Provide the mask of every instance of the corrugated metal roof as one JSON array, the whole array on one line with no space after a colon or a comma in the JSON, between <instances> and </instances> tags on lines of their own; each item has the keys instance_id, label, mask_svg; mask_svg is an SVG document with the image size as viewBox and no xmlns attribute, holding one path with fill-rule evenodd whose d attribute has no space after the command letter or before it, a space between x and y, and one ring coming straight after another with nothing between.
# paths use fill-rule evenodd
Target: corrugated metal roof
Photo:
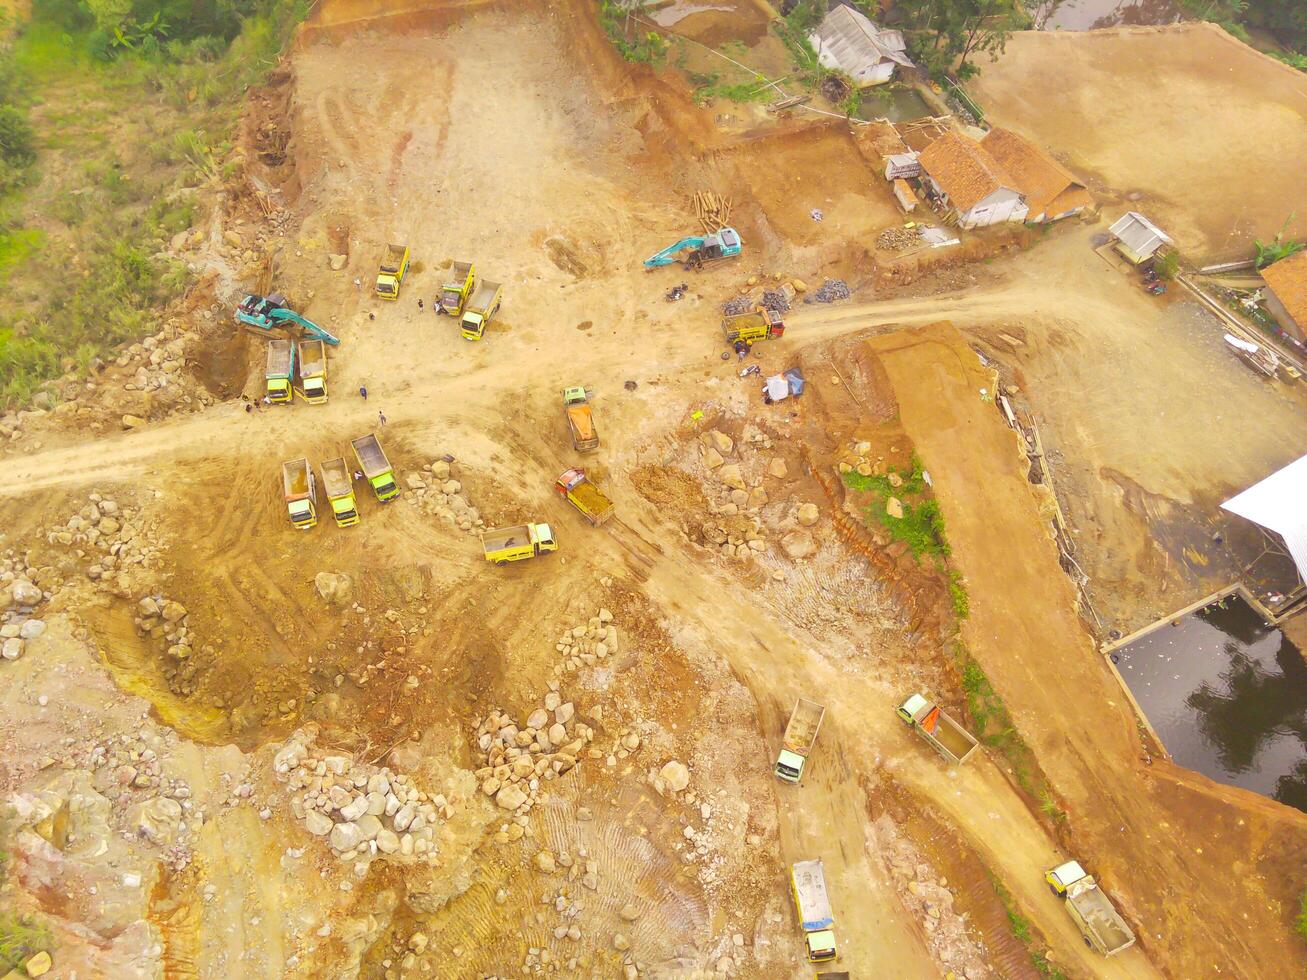
<instances>
[{"instance_id":1,"label":"corrugated metal roof","mask_svg":"<svg viewBox=\"0 0 1307 980\"><path fill-rule=\"evenodd\" d=\"M1173 240L1142 215L1133 211L1127 213L1110 226L1110 232L1137 255L1148 256L1162 244L1171 244Z\"/></svg>"},{"instance_id":2,"label":"corrugated metal roof","mask_svg":"<svg viewBox=\"0 0 1307 980\"><path fill-rule=\"evenodd\" d=\"M864 15L847 6L841 5L830 11L809 37L824 63L834 62L833 66L857 79L884 62L889 61L910 68L914 63L906 56L906 44L901 32L881 29Z\"/></svg>"}]
</instances>

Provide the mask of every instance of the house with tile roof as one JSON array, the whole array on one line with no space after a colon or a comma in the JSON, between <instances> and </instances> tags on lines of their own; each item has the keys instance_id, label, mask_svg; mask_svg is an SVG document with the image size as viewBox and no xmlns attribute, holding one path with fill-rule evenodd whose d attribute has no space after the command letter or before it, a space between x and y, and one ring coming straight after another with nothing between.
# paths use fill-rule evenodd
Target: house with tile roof
<instances>
[{"instance_id":1,"label":"house with tile roof","mask_svg":"<svg viewBox=\"0 0 1307 980\"><path fill-rule=\"evenodd\" d=\"M1266 304L1268 310L1286 333L1300 343L1307 341L1307 249L1280 260L1262 269L1261 276L1267 285Z\"/></svg>"},{"instance_id":2,"label":"house with tile roof","mask_svg":"<svg viewBox=\"0 0 1307 980\"><path fill-rule=\"evenodd\" d=\"M1012 179L998 162L979 142L950 131L925 148L918 157L922 170L922 180L928 192L956 211L958 225L965 229L1025 220L1029 210L1026 200Z\"/></svg>"},{"instance_id":3,"label":"house with tile roof","mask_svg":"<svg viewBox=\"0 0 1307 980\"><path fill-rule=\"evenodd\" d=\"M1066 168L1021 135L1003 128L992 128L979 143L999 165L1025 199L1028 207L1027 223L1045 223L1073 216L1092 206L1093 202L1087 189Z\"/></svg>"}]
</instances>

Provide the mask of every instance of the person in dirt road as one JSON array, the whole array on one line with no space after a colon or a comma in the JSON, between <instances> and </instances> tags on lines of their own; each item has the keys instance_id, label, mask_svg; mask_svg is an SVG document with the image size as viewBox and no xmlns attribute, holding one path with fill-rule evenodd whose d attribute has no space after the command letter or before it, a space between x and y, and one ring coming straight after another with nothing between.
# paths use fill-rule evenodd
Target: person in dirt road
<instances>
[{"instance_id":1,"label":"person in dirt road","mask_svg":"<svg viewBox=\"0 0 1307 980\"><path fill-rule=\"evenodd\" d=\"M383 411L378 412L379 421L380 425L384 426L387 422L387 418Z\"/></svg>"},{"instance_id":2,"label":"person in dirt road","mask_svg":"<svg viewBox=\"0 0 1307 980\"><path fill-rule=\"evenodd\" d=\"M368 394L366 386L360 386L359 393L363 400L366 401L368 397Z\"/></svg>"}]
</instances>

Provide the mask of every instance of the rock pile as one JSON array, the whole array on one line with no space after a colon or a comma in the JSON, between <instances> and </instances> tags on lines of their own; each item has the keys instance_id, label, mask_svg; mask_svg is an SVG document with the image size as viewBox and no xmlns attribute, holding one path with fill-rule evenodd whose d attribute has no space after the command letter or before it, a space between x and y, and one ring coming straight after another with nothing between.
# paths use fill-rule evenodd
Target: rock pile
<instances>
[{"instance_id":1,"label":"rock pile","mask_svg":"<svg viewBox=\"0 0 1307 980\"><path fill-rule=\"evenodd\" d=\"M746 294L733 297L723 304L723 313L728 316L738 315L747 313L754 309L755 304L750 295Z\"/></svg>"},{"instance_id":2,"label":"rock pile","mask_svg":"<svg viewBox=\"0 0 1307 980\"><path fill-rule=\"evenodd\" d=\"M879 234L875 241L876 250L889 251L898 251L912 247L920 243L920 237L916 230L896 226L886 229Z\"/></svg>"},{"instance_id":3,"label":"rock pile","mask_svg":"<svg viewBox=\"0 0 1307 980\"><path fill-rule=\"evenodd\" d=\"M315 755L311 750L317 731L310 727L295 733L273 757L274 771L285 778L292 795L289 808L311 834L325 838L334 853L345 861L383 859L406 864L423 863L433 866L439 862L435 834L440 823L454 816L454 808L442 794L429 795L416 787L409 776L382 767L356 762L348 756L336 754Z\"/></svg>"},{"instance_id":4,"label":"rock pile","mask_svg":"<svg viewBox=\"0 0 1307 980\"><path fill-rule=\"evenodd\" d=\"M25 564L7 555L0 563L0 582L4 583L0 590L0 622L0 660L7 661L17 660L25 651L27 642L40 636L46 630L44 621L32 615L37 607L48 599L48 594L30 581ZM16 568L22 568L21 573L16 573Z\"/></svg>"},{"instance_id":5,"label":"rock pile","mask_svg":"<svg viewBox=\"0 0 1307 980\"><path fill-rule=\"evenodd\" d=\"M846 282L842 280L833 280L827 279L823 285L813 292L811 296L805 298L805 304L815 303L828 303L851 298L851 292Z\"/></svg>"},{"instance_id":6,"label":"rock pile","mask_svg":"<svg viewBox=\"0 0 1307 980\"><path fill-rule=\"evenodd\" d=\"M516 724L508 713L495 709L476 723L475 745L485 764L474 772L484 793L501 809L513 815L514 820L499 831L506 840L518 840L524 835L527 815L538 800L542 784L562 776L576 766L586 745L594 739L594 729L576 719L575 704L563 701L557 690L550 690L543 699L543 706L532 711L521 725Z\"/></svg>"},{"instance_id":7,"label":"rock pile","mask_svg":"<svg viewBox=\"0 0 1307 980\"><path fill-rule=\"evenodd\" d=\"M786 283L776 290L765 290L762 295L760 305L776 314L783 314L789 311L792 301L797 293L790 283Z\"/></svg>"},{"instance_id":8,"label":"rock pile","mask_svg":"<svg viewBox=\"0 0 1307 980\"><path fill-rule=\"evenodd\" d=\"M715 428L701 435L700 460L712 479L705 487L716 489L719 496L710 502L710 513L715 519L704 522L699 528L699 542L728 558L745 561L767 550L766 531L759 514L769 500L763 484L763 466L752 452L747 459L743 450L771 449L771 437L757 431L749 432L738 445L730 436ZM767 474L773 473L773 460L766 464Z\"/></svg>"},{"instance_id":9,"label":"rock pile","mask_svg":"<svg viewBox=\"0 0 1307 980\"><path fill-rule=\"evenodd\" d=\"M619 634L611 612L605 608L600 608L595 616L590 617L585 624L574 626L564 632L554 647L562 656L562 661L554 667L555 674L572 673L584 666L593 666L619 650Z\"/></svg>"},{"instance_id":10,"label":"rock pile","mask_svg":"<svg viewBox=\"0 0 1307 980\"><path fill-rule=\"evenodd\" d=\"M150 568L158 554L157 547L149 542L157 540L157 536L141 526L139 513L97 493L90 493L87 504L63 525L49 529L45 535L47 542L76 549L77 556L89 560L85 573L90 580L99 582L131 568Z\"/></svg>"},{"instance_id":11,"label":"rock pile","mask_svg":"<svg viewBox=\"0 0 1307 980\"><path fill-rule=\"evenodd\" d=\"M477 508L471 505L463 491L462 483L454 477L453 466L448 460L440 459L423 466L421 473L414 471L406 474L405 483L409 492L405 498L446 523L473 534L479 534L485 525Z\"/></svg>"},{"instance_id":12,"label":"rock pile","mask_svg":"<svg viewBox=\"0 0 1307 980\"><path fill-rule=\"evenodd\" d=\"M139 635L162 642L168 657L163 661L162 671L173 693L183 696L194 694L196 663L190 659L194 651L194 639L188 624L188 613L185 607L180 603L156 594L143 596L137 603L134 624Z\"/></svg>"}]
</instances>

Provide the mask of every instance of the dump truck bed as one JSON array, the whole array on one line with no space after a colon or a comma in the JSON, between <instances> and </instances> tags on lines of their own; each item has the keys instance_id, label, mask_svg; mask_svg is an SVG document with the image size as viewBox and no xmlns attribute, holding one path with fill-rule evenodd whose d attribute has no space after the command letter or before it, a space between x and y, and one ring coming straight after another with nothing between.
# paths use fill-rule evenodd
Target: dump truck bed
<instances>
[{"instance_id":1,"label":"dump truck bed","mask_svg":"<svg viewBox=\"0 0 1307 980\"><path fill-rule=\"evenodd\" d=\"M932 737L960 762L977 744L974 738L941 709L937 708L920 721L921 729Z\"/></svg>"},{"instance_id":2,"label":"dump truck bed","mask_svg":"<svg viewBox=\"0 0 1307 980\"><path fill-rule=\"evenodd\" d=\"M274 340L269 342L266 363L266 377L288 377L290 372L292 359L291 340Z\"/></svg>"},{"instance_id":3,"label":"dump truck bed","mask_svg":"<svg viewBox=\"0 0 1307 980\"><path fill-rule=\"evenodd\" d=\"M567 405L566 410L573 432L574 442L585 443L595 439L596 435L591 406L587 403Z\"/></svg>"},{"instance_id":4,"label":"dump truck bed","mask_svg":"<svg viewBox=\"0 0 1307 980\"><path fill-rule=\"evenodd\" d=\"M454 261L449 277L446 281L446 287L461 288L466 281L469 274L472 270L474 264Z\"/></svg>"},{"instance_id":5,"label":"dump truck bed","mask_svg":"<svg viewBox=\"0 0 1307 980\"><path fill-rule=\"evenodd\" d=\"M501 284L482 279L477 284L474 292L467 302L466 309L471 312L484 314L493 302L496 294L501 288Z\"/></svg>"},{"instance_id":6,"label":"dump truck bed","mask_svg":"<svg viewBox=\"0 0 1307 980\"><path fill-rule=\"evenodd\" d=\"M800 697L795 705L786 728L783 741L786 748L801 755L806 755L814 743L824 715L824 706Z\"/></svg>"},{"instance_id":7,"label":"dump truck bed","mask_svg":"<svg viewBox=\"0 0 1307 980\"><path fill-rule=\"evenodd\" d=\"M309 492L309 469L307 459L294 460L282 463L283 484L285 497L288 501L307 496Z\"/></svg>"},{"instance_id":8,"label":"dump truck bed","mask_svg":"<svg viewBox=\"0 0 1307 980\"><path fill-rule=\"evenodd\" d=\"M1109 953L1118 952L1134 943L1136 937L1116 910L1105 893L1094 882L1075 883L1068 891L1067 900Z\"/></svg>"},{"instance_id":9,"label":"dump truck bed","mask_svg":"<svg viewBox=\"0 0 1307 980\"><path fill-rule=\"evenodd\" d=\"M612 502L598 487L587 479L582 482L570 491L570 495L577 505L590 514L597 516L604 513L612 508Z\"/></svg>"},{"instance_id":10,"label":"dump truck bed","mask_svg":"<svg viewBox=\"0 0 1307 980\"><path fill-rule=\"evenodd\" d=\"M795 863L792 867L792 881L797 906L804 931L810 931L828 928L834 921L824 878L824 869L820 860L810 860Z\"/></svg>"},{"instance_id":11,"label":"dump truck bed","mask_svg":"<svg viewBox=\"0 0 1307 980\"><path fill-rule=\"evenodd\" d=\"M329 497L339 497L350 493L352 489L352 482L351 475L348 465L342 456L322 463L323 483L325 491Z\"/></svg>"},{"instance_id":12,"label":"dump truck bed","mask_svg":"<svg viewBox=\"0 0 1307 980\"><path fill-rule=\"evenodd\" d=\"M390 465L375 435L370 434L351 441L365 475L370 479L385 472L390 469Z\"/></svg>"},{"instance_id":13,"label":"dump truck bed","mask_svg":"<svg viewBox=\"0 0 1307 980\"><path fill-rule=\"evenodd\" d=\"M519 547L531 544L530 532L526 524L513 527L486 531L482 536L483 548L486 553L497 552L509 547Z\"/></svg>"},{"instance_id":14,"label":"dump truck bed","mask_svg":"<svg viewBox=\"0 0 1307 980\"><path fill-rule=\"evenodd\" d=\"M302 377L310 377L323 374L326 367L326 346L323 340L302 340L297 343L300 365L300 373Z\"/></svg>"},{"instance_id":15,"label":"dump truck bed","mask_svg":"<svg viewBox=\"0 0 1307 980\"><path fill-rule=\"evenodd\" d=\"M386 252L380 264L380 271L392 275L397 274L403 261L406 246L399 246L387 243Z\"/></svg>"}]
</instances>

